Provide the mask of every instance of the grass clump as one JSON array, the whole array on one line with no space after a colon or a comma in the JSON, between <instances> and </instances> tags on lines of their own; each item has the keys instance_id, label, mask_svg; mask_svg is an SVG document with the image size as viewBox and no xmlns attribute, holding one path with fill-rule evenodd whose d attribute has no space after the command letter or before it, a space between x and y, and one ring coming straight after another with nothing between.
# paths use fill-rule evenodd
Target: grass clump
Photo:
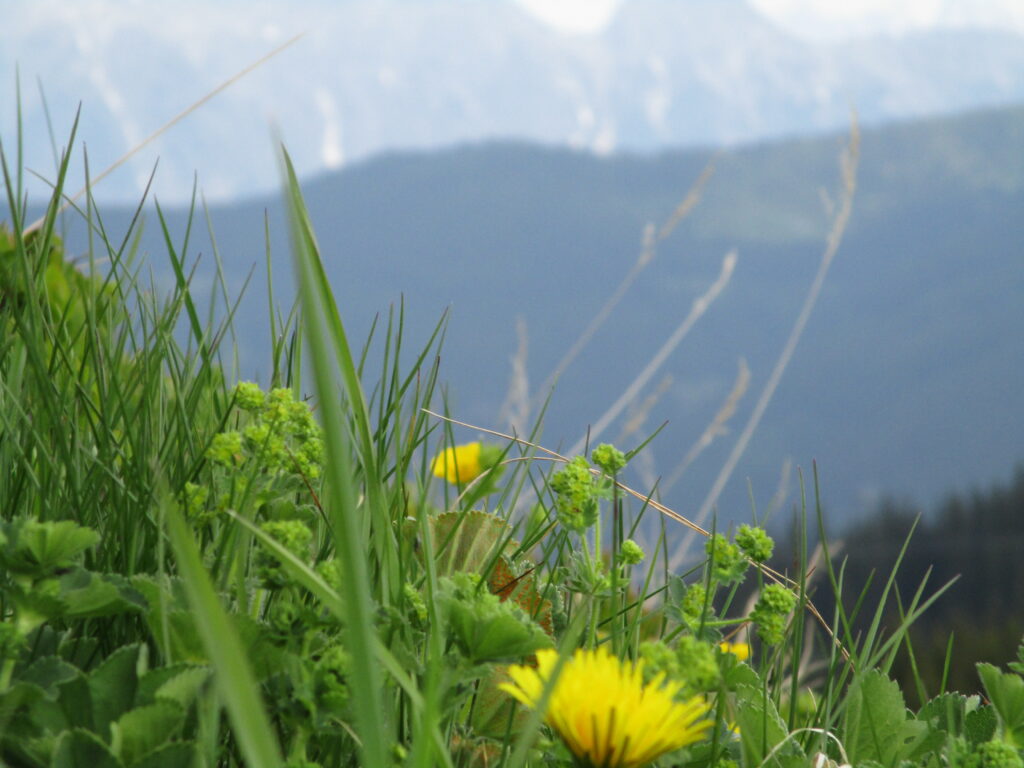
<instances>
[{"instance_id":1,"label":"grass clump","mask_svg":"<svg viewBox=\"0 0 1024 768\"><path fill-rule=\"evenodd\" d=\"M179 247L161 219L176 282L163 299L141 281L131 233L114 243L90 202L79 212L91 233L87 269L72 266L56 233L66 155L42 226L27 234L19 171L3 159L9 222L0 232L0 760L11 766L497 766L789 766L1018 766L1024 739L1024 657L1008 671L980 668L988 700L945 692L913 712L887 674L912 622L934 600L921 589L901 607L903 621L887 635L879 625L889 589L874 612L860 600L825 621L811 605L806 545L791 577L769 567L774 542L758 524L708 533L704 558L682 574L667 566L678 527L661 516L657 546L640 547L641 521L657 503L620 483L619 474L635 454L605 444L565 457L516 437L461 444L452 421L434 416L440 324L418 352L408 353L401 309L360 353L353 349L331 291L293 170L284 155L300 310L273 324L272 380L262 385L228 375L231 307L202 322L189 281L188 234ZM835 596L848 592L844 569L824 552L818 567ZM850 629L864 614L875 617L863 635ZM746 605L739 598L742 582L754 588Z\"/></svg>"}]
</instances>

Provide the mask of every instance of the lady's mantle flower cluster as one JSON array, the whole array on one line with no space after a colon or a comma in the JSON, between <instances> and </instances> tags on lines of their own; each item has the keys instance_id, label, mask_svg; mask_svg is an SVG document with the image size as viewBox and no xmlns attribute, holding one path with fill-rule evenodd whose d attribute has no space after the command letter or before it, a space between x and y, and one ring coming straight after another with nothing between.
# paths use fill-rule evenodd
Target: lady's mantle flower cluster
<instances>
[{"instance_id":1,"label":"lady's mantle flower cluster","mask_svg":"<svg viewBox=\"0 0 1024 768\"><path fill-rule=\"evenodd\" d=\"M213 436L205 454L212 472L206 484L186 483L183 495L183 506L190 520L201 525L209 524L222 510L249 505L259 508L280 503L294 509L294 494L307 492L309 483L320 478L324 454L322 432L307 404L297 399L290 388L275 388L266 393L254 382L241 382L234 389L234 404L239 409L234 419L234 427Z\"/></svg>"},{"instance_id":2,"label":"lady's mantle flower cluster","mask_svg":"<svg viewBox=\"0 0 1024 768\"><path fill-rule=\"evenodd\" d=\"M561 469L551 476L549 483L555 494L555 504L558 521L566 529L581 533L594 525L597 520L599 512L598 494L588 461L582 456L576 456Z\"/></svg>"},{"instance_id":3,"label":"lady's mantle flower cluster","mask_svg":"<svg viewBox=\"0 0 1024 768\"><path fill-rule=\"evenodd\" d=\"M797 600L794 593L781 584L769 584L764 587L750 616L751 621L758 626L758 633L764 642L771 644L778 644L784 639L785 631L789 615L795 606Z\"/></svg>"},{"instance_id":4,"label":"lady's mantle flower cluster","mask_svg":"<svg viewBox=\"0 0 1024 768\"><path fill-rule=\"evenodd\" d=\"M323 446L320 429L306 404L295 399L291 388L277 388L265 393L253 382L243 382L237 385L235 392L235 403L244 412L250 414L251 421L244 429L228 431L215 435L207 451L207 457L216 464L227 467L237 467L250 458L257 460L268 470L281 470L298 473L310 479L319 477L323 455Z\"/></svg>"}]
</instances>

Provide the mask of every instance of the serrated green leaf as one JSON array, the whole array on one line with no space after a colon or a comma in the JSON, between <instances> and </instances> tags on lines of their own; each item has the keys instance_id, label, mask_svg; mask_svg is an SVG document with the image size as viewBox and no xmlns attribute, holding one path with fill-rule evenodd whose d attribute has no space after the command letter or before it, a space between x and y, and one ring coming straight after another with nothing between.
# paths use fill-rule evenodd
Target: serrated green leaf
<instances>
[{"instance_id":1,"label":"serrated green leaf","mask_svg":"<svg viewBox=\"0 0 1024 768\"><path fill-rule=\"evenodd\" d=\"M73 521L41 522L33 518L24 518L0 524L5 539L0 549L0 564L12 572L31 576L38 579L48 576L58 570L71 567L84 552L98 543L99 535L96 531L79 525Z\"/></svg>"},{"instance_id":2,"label":"serrated green leaf","mask_svg":"<svg viewBox=\"0 0 1024 768\"><path fill-rule=\"evenodd\" d=\"M77 567L60 578L61 590L60 596L65 606L64 616L71 618L90 618L108 616L144 610L146 606L144 598L121 577L116 575L103 575L90 572Z\"/></svg>"},{"instance_id":3,"label":"serrated green leaf","mask_svg":"<svg viewBox=\"0 0 1024 768\"><path fill-rule=\"evenodd\" d=\"M88 679L84 675L80 675L58 686L59 691L57 703L64 719L64 725L60 730L67 728L79 728L90 730L94 729L92 701Z\"/></svg>"},{"instance_id":4,"label":"serrated green leaf","mask_svg":"<svg viewBox=\"0 0 1024 768\"><path fill-rule=\"evenodd\" d=\"M144 756L130 768L190 768L193 764L196 753L195 745L190 742L175 742L162 747Z\"/></svg>"},{"instance_id":5,"label":"serrated green leaf","mask_svg":"<svg viewBox=\"0 0 1024 768\"><path fill-rule=\"evenodd\" d=\"M48 692L38 685L19 680L0 693L0 722L8 724L16 711L22 708L32 706L36 702L49 697ZM53 691L53 699L56 699L56 691Z\"/></svg>"},{"instance_id":6,"label":"serrated green leaf","mask_svg":"<svg viewBox=\"0 0 1024 768\"><path fill-rule=\"evenodd\" d=\"M1024 640L1022 640L1017 649L1017 660L1013 661L1008 664L1009 669L1020 675L1024 675Z\"/></svg>"},{"instance_id":7,"label":"serrated green leaf","mask_svg":"<svg viewBox=\"0 0 1024 768\"><path fill-rule=\"evenodd\" d=\"M741 744L745 765L761 766L768 754L788 736L788 729L770 698L765 698L761 689L745 685L738 685L735 694L735 710L733 714L734 721L739 728ZM803 756L800 746L791 740L788 745L783 747L775 754L779 759L796 754Z\"/></svg>"},{"instance_id":8,"label":"serrated green leaf","mask_svg":"<svg viewBox=\"0 0 1024 768\"><path fill-rule=\"evenodd\" d=\"M458 646L472 663L518 660L542 648L551 646L551 639L537 623L530 618L520 606L512 602L501 600L474 581L475 576L468 574L457 574L451 578L442 578L439 601Z\"/></svg>"},{"instance_id":9,"label":"serrated green leaf","mask_svg":"<svg viewBox=\"0 0 1024 768\"><path fill-rule=\"evenodd\" d=\"M156 702L156 692L170 680L183 672L193 669L202 668L186 663L179 663L159 667L149 670L143 675L139 679L134 706L142 706Z\"/></svg>"},{"instance_id":10,"label":"serrated green leaf","mask_svg":"<svg viewBox=\"0 0 1024 768\"><path fill-rule=\"evenodd\" d=\"M908 762L912 765L919 765L925 757L931 754L939 754L950 737L946 731L932 727L927 723L913 719L909 719L904 722L900 735L897 737L900 744L899 756L901 765Z\"/></svg>"},{"instance_id":11,"label":"serrated green leaf","mask_svg":"<svg viewBox=\"0 0 1024 768\"><path fill-rule=\"evenodd\" d=\"M174 701L164 700L150 705L139 707L123 714L117 721L111 724L112 744L116 745L116 751L122 762L130 768L144 756L163 746L179 729L184 719L184 709Z\"/></svg>"},{"instance_id":12,"label":"serrated green leaf","mask_svg":"<svg viewBox=\"0 0 1024 768\"><path fill-rule=\"evenodd\" d=\"M511 529L505 521L495 515L477 511L465 512L448 512L428 518L438 576L449 576L457 572L467 572L484 573L489 563L497 557L500 545L502 553L511 556L518 546L510 539Z\"/></svg>"},{"instance_id":13,"label":"serrated green leaf","mask_svg":"<svg viewBox=\"0 0 1024 768\"><path fill-rule=\"evenodd\" d=\"M85 637L68 629L60 638L56 653L65 661L81 669L85 669L100 656L98 639L94 637Z\"/></svg>"},{"instance_id":14,"label":"serrated green leaf","mask_svg":"<svg viewBox=\"0 0 1024 768\"><path fill-rule=\"evenodd\" d=\"M990 706L985 706L975 711L969 712L965 715L964 730L964 735L968 742L977 745L991 740L995 735L998 722L994 708Z\"/></svg>"},{"instance_id":15,"label":"serrated green leaf","mask_svg":"<svg viewBox=\"0 0 1024 768\"><path fill-rule=\"evenodd\" d=\"M857 765L868 760L875 760L885 765L892 765L900 754L909 734L906 726L908 714L899 685L878 671L873 669L853 684L848 694L843 741L852 764Z\"/></svg>"},{"instance_id":16,"label":"serrated green leaf","mask_svg":"<svg viewBox=\"0 0 1024 768\"><path fill-rule=\"evenodd\" d=\"M105 744L94 734L88 731L80 729L75 729L61 734L56 743L51 764L51 768L125 768Z\"/></svg>"},{"instance_id":17,"label":"serrated green leaf","mask_svg":"<svg viewBox=\"0 0 1024 768\"><path fill-rule=\"evenodd\" d=\"M510 680L505 671L507 666L495 666L480 680L473 702L471 725L474 732L481 735L503 740L506 733L514 735L519 733L529 718L529 711L522 707L518 707L510 695L499 688L500 684Z\"/></svg>"},{"instance_id":18,"label":"serrated green leaf","mask_svg":"<svg viewBox=\"0 0 1024 768\"><path fill-rule=\"evenodd\" d=\"M147 626L163 657L173 662L188 662L194 664L202 664L208 661L196 628L194 618L189 611L181 580L176 578L163 578L159 580L152 576L140 575L130 579L130 585L142 595L147 605L145 615Z\"/></svg>"},{"instance_id":19,"label":"serrated green leaf","mask_svg":"<svg viewBox=\"0 0 1024 768\"><path fill-rule=\"evenodd\" d=\"M138 684L138 673L141 646L136 644L119 648L89 675L88 683L92 707L92 730L104 737L108 734L110 723L118 719L134 705Z\"/></svg>"},{"instance_id":20,"label":"serrated green leaf","mask_svg":"<svg viewBox=\"0 0 1024 768\"><path fill-rule=\"evenodd\" d=\"M19 681L37 685L46 691L47 697L56 698L58 686L75 678L80 674L79 670L56 656L46 656L35 661L18 675Z\"/></svg>"},{"instance_id":21,"label":"serrated green leaf","mask_svg":"<svg viewBox=\"0 0 1024 768\"><path fill-rule=\"evenodd\" d=\"M991 664L982 663L977 665L977 670L989 699L992 703L1006 732L1013 739L1013 743L1020 745L1024 744L1024 679L1015 673L1004 673Z\"/></svg>"},{"instance_id":22,"label":"serrated green leaf","mask_svg":"<svg viewBox=\"0 0 1024 768\"><path fill-rule=\"evenodd\" d=\"M26 763L30 765L51 765L52 757L56 743L58 734L47 733L36 737L23 735L23 731L14 731L13 724L9 724L7 734L10 740L15 742L18 753L23 754L26 759ZM18 733L17 739L10 737L10 733Z\"/></svg>"},{"instance_id":23,"label":"serrated green leaf","mask_svg":"<svg viewBox=\"0 0 1024 768\"><path fill-rule=\"evenodd\" d=\"M762 685L762 681L758 673L750 664L734 663L729 666L726 673L723 681L726 687L731 690L738 686L743 685L759 690Z\"/></svg>"},{"instance_id":24,"label":"serrated green leaf","mask_svg":"<svg viewBox=\"0 0 1024 768\"><path fill-rule=\"evenodd\" d=\"M192 667L175 676L160 687L155 693L155 698L159 700L172 700L185 709L190 706L205 684L210 680L212 673L208 667Z\"/></svg>"},{"instance_id":25,"label":"serrated green leaf","mask_svg":"<svg viewBox=\"0 0 1024 768\"><path fill-rule=\"evenodd\" d=\"M67 683L63 683L58 689L58 696L55 701L45 696L31 698L24 702L28 707L27 720L43 731L56 734L69 729L74 725L69 722L60 701L60 696ZM81 683L85 685L84 676Z\"/></svg>"}]
</instances>

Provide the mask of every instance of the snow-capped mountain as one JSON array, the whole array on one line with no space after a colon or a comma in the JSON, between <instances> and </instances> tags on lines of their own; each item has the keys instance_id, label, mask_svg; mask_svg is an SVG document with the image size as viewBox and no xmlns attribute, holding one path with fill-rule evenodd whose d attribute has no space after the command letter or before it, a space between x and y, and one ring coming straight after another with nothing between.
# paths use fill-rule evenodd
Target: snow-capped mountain
<instances>
[{"instance_id":1,"label":"snow-capped mountain","mask_svg":"<svg viewBox=\"0 0 1024 768\"><path fill-rule=\"evenodd\" d=\"M63 143L78 103L82 105L81 131L93 174L205 93L295 34L305 32L299 41L218 95L133 160L130 167L96 189L101 199L135 199L159 155L156 194L166 202L188 199L196 170L207 199L231 199L274 188L279 177L273 147L278 136L286 143L300 172L309 175L385 151L432 148L505 136L602 152L700 144L732 144L833 129L849 121L851 107L865 124L1024 100L1024 37L1012 31L951 30L819 44L789 34L742 0L627 0L600 34L570 35L545 24L515 3L462 0L357 0L284 4L265 2L174 3L46 0L6 4L0 66L10 80L19 66L28 166L52 177L53 160L37 79L44 89L59 144ZM10 147L15 121L14 87L7 86L0 97L0 134Z\"/></svg>"}]
</instances>

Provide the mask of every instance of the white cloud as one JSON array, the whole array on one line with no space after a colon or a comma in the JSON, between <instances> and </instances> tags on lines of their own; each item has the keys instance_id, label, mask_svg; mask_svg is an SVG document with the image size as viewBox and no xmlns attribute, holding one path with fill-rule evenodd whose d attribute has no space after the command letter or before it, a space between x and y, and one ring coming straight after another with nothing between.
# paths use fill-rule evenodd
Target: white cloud
<instances>
[{"instance_id":1,"label":"white cloud","mask_svg":"<svg viewBox=\"0 0 1024 768\"><path fill-rule=\"evenodd\" d=\"M528 12L547 24L563 32L574 34L591 34L599 32L607 26L624 0L516 0Z\"/></svg>"},{"instance_id":2,"label":"white cloud","mask_svg":"<svg viewBox=\"0 0 1024 768\"><path fill-rule=\"evenodd\" d=\"M1024 4L1018 0L903 0L896 2L889 0L748 0L759 11L798 36L814 40L836 40L875 34L900 35L939 27L954 28L972 27L1006 29L1024 34Z\"/></svg>"},{"instance_id":3,"label":"white cloud","mask_svg":"<svg viewBox=\"0 0 1024 768\"><path fill-rule=\"evenodd\" d=\"M344 161L341 133L341 126L335 101L329 92L323 88L317 88L315 92L315 100L320 111L324 125L321 149L321 159L327 169L334 169L340 167Z\"/></svg>"}]
</instances>

